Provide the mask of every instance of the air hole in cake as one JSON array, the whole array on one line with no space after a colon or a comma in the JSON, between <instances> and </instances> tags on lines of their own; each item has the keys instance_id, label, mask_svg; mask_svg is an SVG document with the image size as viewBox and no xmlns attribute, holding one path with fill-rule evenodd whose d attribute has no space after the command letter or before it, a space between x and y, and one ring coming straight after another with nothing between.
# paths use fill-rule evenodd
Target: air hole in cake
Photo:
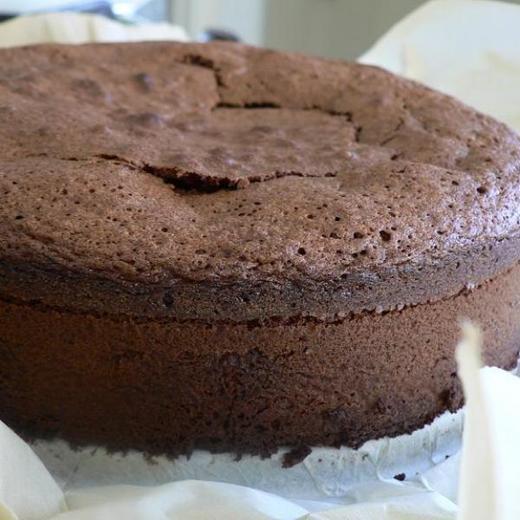
<instances>
[{"instance_id":1,"label":"air hole in cake","mask_svg":"<svg viewBox=\"0 0 520 520\"><path fill-rule=\"evenodd\" d=\"M299 247L297 251L299 255L306 255L306 251L304 247Z\"/></svg>"},{"instance_id":2,"label":"air hole in cake","mask_svg":"<svg viewBox=\"0 0 520 520\"><path fill-rule=\"evenodd\" d=\"M387 242L391 240L392 236L393 235L389 232L385 230L381 230L379 233L381 238L384 242Z\"/></svg>"},{"instance_id":3,"label":"air hole in cake","mask_svg":"<svg viewBox=\"0 0 520 520\"><path fill-rule=\"evenodd\" d=\"M165 292L162 299L163 300L163 304L167 307L171 307L172 306L174 302L174 298L172 293L170 292Z\"/></svg>"}]
</instances>

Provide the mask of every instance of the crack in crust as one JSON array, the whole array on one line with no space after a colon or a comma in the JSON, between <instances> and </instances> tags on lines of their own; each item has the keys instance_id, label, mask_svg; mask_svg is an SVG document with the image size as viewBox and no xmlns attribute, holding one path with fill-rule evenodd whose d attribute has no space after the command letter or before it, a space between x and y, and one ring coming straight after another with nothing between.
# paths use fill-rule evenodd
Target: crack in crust
<instances>
[{"instance_id":1,"label":"crack in crust","mask_svg":"<svg viewBox=\"0 0 520 520\"><path fill-rule=\"evenodd\" d=\"M505 148L510 138L499 126L442 96L373 68L281 54L238 46L157 44L156 63L149 60L144 51L155 46L122 46L116 53L107 46L98 46L99 62L115 69L104 74L88 57L87 46L77 49L49 45L47 62L31 48L18 52L30 55L41 74L5 74L0 84L4 91L8 115L14 117L7 157L24 156L25 136L31 125L25 120L22 127L11 107L23 99L24 109L34 113L43 98L49 107L50 117L34 122L32 146L50 158L58 156L53 136L62 133L60 148L70 149L69 157L113 156L169 179L180 187L207 192L245 187L250 183L286 176L311 177L334 176L357 165L398 159L452 169L456 168L480 175L502 165L490 148ZM69 102L66 96L58 99L47 76L54 73L63 76L61 80L73 90L77 107L85 106L95 117L87 117L80 126L86 132L68 131L61 127ZM175 90L176 97L165 102L169 81L177 76L190 79ZM121 55L125 55L135 72L127 80L120 64ZM441 113L452 109L454 121L445 118ZM131 60L126 54L131 49L138 49ZM169 59L171 76L164 73ZM64 61L71 69L57 69ZM99 120L89 130L90 118ZM466 117L471 125L459 124Z\"/></svg>"}]
</instances>

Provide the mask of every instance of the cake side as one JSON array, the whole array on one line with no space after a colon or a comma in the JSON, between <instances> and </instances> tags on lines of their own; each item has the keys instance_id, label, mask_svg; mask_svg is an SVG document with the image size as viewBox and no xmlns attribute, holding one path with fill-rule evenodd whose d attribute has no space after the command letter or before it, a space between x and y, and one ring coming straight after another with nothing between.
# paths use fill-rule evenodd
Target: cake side
<instances>
[{"instance_id":1,"label":"cake side","mask_svg":"<svg viewBox=\"0 0 520 520\"><path fill-rule=\"evenodd\" d=\"M516 267L478 288L441 301L379 314L367 313L329 323L309 318L259 324L228 322L204 323L111 318L51 310L32 305L18 305L0 302L0 351L2 355L2 377L0 381L0 408L3 420L28 438L63 438L75 445L101 445L113 450L136 449L150 454L187 455L194 449L267 456L281 448L290 448L287 463L300 461L314 446L359 447L367 440L409 433L423 426L447 410L457 410L464 401L456 373L454 350L460 332L457 317L465 316L482 325L486 346L484 357L487 364L510 369L516 366L520 341L518 317L520 310L520 267Z\"/></svg>"}]
</instances>

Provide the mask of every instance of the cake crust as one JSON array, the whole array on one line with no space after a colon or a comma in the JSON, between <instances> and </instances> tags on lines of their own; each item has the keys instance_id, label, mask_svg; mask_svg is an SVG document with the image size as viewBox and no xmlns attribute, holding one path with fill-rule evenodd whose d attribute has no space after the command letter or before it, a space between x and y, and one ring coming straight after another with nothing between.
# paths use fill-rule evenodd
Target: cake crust
<instances>
[{"instance_id":1,"label":"cake crust","mask_svg":"<svg viewBox=\"0 0 520 520\"><path fill-rule=\"evenodd\" d=\"M0 295L26 301L36 298L53 306L108 313L194 319L247 319L302 314L333 319L346 313L427 302L460 292L466 285L478 285L518 260L520 140L506 127L448 97L376 68L228 44L141 43L137 44L68 46L50 45L1 50L0 74L1 205L0 210L0 273L14 283L2 283ZM73 279L79 279L84 289L78 294ZM31 288L22 289L29 276Z\"/></svg>"}]
</instances>

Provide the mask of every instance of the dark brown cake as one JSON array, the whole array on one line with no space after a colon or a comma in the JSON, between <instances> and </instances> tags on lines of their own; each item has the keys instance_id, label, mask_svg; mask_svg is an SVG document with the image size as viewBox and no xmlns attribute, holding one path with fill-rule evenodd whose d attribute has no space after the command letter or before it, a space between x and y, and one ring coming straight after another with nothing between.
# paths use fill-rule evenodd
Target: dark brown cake
<instances>
[{"instance_id":1,"label":"dark brown cake","mask_svg":"<svg viewBox=\"0 0 520 520\"><path fill-rule=\"evenodd\" d=\"M176 455L200 446L211 450L267 454L285 445L305 454L309 446L358 446L366 440L412 431L462 403L453 357L460 317L473 318L484 328L487 363L508 368L515 364L520 344L520 210L520 139L506 127L448 97L375 68L227 44L137 44L24 47L0 52L0 418L28 436L61 437L71 442Z\"/></svg>"}]
</instances>

